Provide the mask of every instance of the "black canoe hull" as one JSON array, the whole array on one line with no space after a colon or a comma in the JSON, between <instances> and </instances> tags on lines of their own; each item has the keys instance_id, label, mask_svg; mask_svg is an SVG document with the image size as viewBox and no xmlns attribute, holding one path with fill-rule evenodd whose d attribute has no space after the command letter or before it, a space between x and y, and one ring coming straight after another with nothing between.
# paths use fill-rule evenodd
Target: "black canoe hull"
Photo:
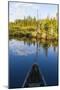
<instances>
[{"instance_id":1,"label":"black canoe hull","mask_svg":"<svg viewBox=\"0 0 60 90\"><path fill-rule=\"evenodd\" d=\"M30 71L25 79L24 83L23 83L22 87L35 87L46 86L46 83L43 76L39 70L39 68L37 64L33 64L32 67L31 71Z\"/></svg>"}]
</instances>

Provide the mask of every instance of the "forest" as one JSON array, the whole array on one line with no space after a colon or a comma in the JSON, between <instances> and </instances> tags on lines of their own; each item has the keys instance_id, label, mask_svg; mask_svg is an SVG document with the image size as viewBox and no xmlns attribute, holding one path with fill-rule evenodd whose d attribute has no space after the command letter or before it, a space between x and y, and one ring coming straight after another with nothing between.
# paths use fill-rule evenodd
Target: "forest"
<instances>
[{"instance_id":1,"label":"forest","mask_svg":"<svg viewBox=\"0 0 60 90\"><path fill-rule=\"evenodd\" d=\"M17 19L13 22L9 22L8 26L9 32L9 36L12 37L21 37L19 38L23 37L30 38L34 38L38 37L40 39L54 40L58 40L58 21L56 17L50 18L48 16L44 19L36 19L36 17L33 17L33 18L30 16L26 17L23 18L25 19Z\"/></svg>"}]
</instances>

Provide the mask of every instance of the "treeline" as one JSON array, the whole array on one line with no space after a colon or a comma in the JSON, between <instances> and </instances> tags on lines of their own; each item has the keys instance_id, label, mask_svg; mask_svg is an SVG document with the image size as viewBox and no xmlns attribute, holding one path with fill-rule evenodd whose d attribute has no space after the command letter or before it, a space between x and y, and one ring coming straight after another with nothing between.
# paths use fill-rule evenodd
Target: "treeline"
<instances>
[{"instance_id":1,"label":"treeline","mask_svg":"<svg viewBox=\"0 0 60 90\"><path fill-rule=\"evenodd\" d=\"M35 38L36 36L37 33L38 38L51 39L58 39L58 23L57 18L53 17L55 18L51 18L47 17L46 19L38 19L38 21L35 17L33 18L29 16L26 18L24 16L24 19L20 19L16 20L13 22L9 22L9 34L10 36L14 36L15 38L15 36L20 37L31 37ZM38 28L38 33L37 31Z\"/></svg>"}]
</instances>

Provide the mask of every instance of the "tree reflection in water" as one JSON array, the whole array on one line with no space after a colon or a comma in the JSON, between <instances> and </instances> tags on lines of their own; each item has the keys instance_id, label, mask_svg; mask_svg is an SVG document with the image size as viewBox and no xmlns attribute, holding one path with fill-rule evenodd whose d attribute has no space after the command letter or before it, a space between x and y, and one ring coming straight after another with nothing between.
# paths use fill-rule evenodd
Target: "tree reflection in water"
<instances>
[{"instance_id":1,"label":"tree reflection in water","mask_svg":"<svg viewBox=\"0 0 60 90\"><path fill-rule=\"evenodd\" d=\"M29 71L28 71L24 81L22 87L33 87L37 86L35 87L40 86L45 86L46 84L46 82L41 71L40 69L39 71L39 67L37 63L38 57L38 53L40 49L40 45L42 47L44 52L45 52L45 55L47 58L48 54L48 48L52 46L55 48L53 48L54 52L57 52L56 46L59 44L57 42L59 41L51 41L43 40L35 39L21 38L15 38L21 41L24 41L24 44L27 44L28 46L32 45L36 46L36 54L34 63ZM58 54L57 53L57 55L58 55Z\"/></svg>"},{"instance_id":2,"label":"tree reflection in water","mask_svg":"<svg viewBox=\"0 0 60 90\"><path fill-rule=\"evenodd\" d=\"M49 47L53 46L53 48L54 52L58 52L57 51L56 47L58 46L58 41L57 40L53 41L52 40L48 40L44 39L46 40L41 39L37 39L36 37L36 39L32 38L23 38L25 37L21 38L15 37L15 39L22 41L24 41L24 46L26 43L29 47L30 46L32 45L38 47L36 48L37 50L36 51L39 51L40 49L40 45L42 47L45 53L46 58L48 55L48 49ZM38 52L35 54L37 55Z\"/></svg>"}]
</instances>

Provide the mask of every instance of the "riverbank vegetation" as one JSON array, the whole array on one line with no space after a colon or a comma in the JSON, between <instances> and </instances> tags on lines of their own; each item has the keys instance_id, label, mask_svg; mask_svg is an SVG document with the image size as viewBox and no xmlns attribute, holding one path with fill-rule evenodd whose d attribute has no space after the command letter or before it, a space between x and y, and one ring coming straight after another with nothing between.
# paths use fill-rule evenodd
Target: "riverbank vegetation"
<instances>
[{"instance_id":1,"label":"riverbank vegetation","mask_svg":"<svg viewBox=\"0 0 60 90\"><path fill-rule=\"evenodd\" d=\"M56 17L50 18L48 17L44 19L39 19L38 21L35 17L33 18L29 16L26 18L24 16L24 19L18 19L13 22L9 22L9 26L8 24L9 28L9 36L12 37L21 37L34 38L38 37L40 39L44 39L53 40L57 40L58 38L58 22Z\"/></svg>"}]
</instances>

